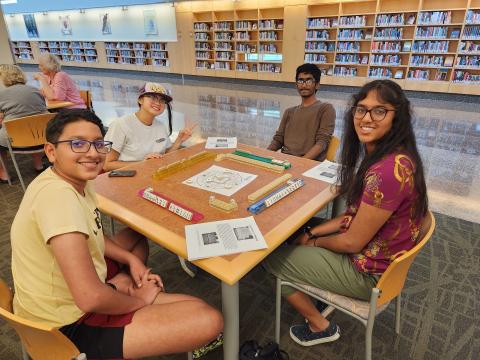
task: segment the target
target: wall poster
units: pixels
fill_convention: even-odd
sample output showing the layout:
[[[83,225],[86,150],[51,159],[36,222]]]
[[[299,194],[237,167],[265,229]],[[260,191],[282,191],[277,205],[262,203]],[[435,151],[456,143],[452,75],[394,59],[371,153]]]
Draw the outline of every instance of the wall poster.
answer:
[[[35,19],[34,14],[24,14],[23,17],[28,37],[31,38],[38,38],[39,36],[38,30]]]
[[[143,11],[144,19],[144,31],[145,35],[157,35],[158,31],[156,21],[156,17],[155,10],[145,10]]]
[[[72,30],[70,20],[70,16],[68,15],[60,15],[59,18],[61,25],[61,34],[65,36],[66,35],[72,35]]]

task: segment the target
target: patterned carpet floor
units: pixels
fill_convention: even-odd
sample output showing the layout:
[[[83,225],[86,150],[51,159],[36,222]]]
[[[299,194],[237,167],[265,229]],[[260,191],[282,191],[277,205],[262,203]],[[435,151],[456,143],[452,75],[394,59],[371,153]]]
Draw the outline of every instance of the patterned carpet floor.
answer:
[[[390,304],[388,308],[377,317],[373,333],[373,359],[477,359],[480,352],[480,234],[480,225],[436,213],[437,227],[431,240],[417,257],[410,270],[402,298],[401,334],[397,336],[394,330],[394,305]],[[275,282],[261,267],[257,267],[240,281],[240,343],[251,338],[263,343],[274,338]],[[288,352],[291,360],[314,359],[364,359],[364,327],[360,322],[337,311],[330,316],[341,327],[341,337],[336,342],[307,348],[300,347],[289,338],[288,326],[303,320],[285,302],[282,309],[282,332],[281,347]],[[149,266],[162,275],[167,291],[186,293],[200,297],[221,308],[220,282],[206,273],[201,272],[194,280],[181,270],[176,256],[151,243]],[[0,276],[11,285],[9,230],[23,194],[19,181],[15,178],[14,186],[0,185]],[[20,345],[17,336],[5,322],[0,321],[0,360],[21,359]],[[35,176],[28,157],[21,157],[21,168],[27,183]],[[204,359],[223,359],[222,350],[218,349],[204,357]],[[161,359],[186,359],[186,353],[161,357]]]

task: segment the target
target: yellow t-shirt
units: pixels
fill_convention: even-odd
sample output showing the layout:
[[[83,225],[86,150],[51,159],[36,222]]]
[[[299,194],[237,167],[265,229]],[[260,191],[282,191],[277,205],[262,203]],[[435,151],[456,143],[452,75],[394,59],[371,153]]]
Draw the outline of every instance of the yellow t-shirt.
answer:
[[[50,168],[37,177],[28,187],[12,225],[11,233],[12,265],[15,293],[13,304],[14,312],[23,318],[58,327],[73,323],[84,314],[76,305],[48,243],[52,237],[66,233],[79,232],[87,235],[87,243],[98,276],[104,283],[106,276],[106,266],[104,258],[105,247],[102,227],[94,190],[91,183],[87,183],[84,196],[78,193],[74,187],[59,177]]]

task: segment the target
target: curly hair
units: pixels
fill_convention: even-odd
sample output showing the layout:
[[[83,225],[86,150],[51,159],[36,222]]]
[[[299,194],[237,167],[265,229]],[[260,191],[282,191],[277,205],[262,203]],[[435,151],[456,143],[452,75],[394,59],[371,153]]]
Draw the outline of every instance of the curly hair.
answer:
[[[58,57],[48,52],[44,52],[46,53],[41,54],[39,58],[39,62],[41,62],[45,68],[49,71],[55,72],[59,72],[61,69],[61,65],[59,60]]]
[[[5,87],[9,87],[13,85],[20,84],[26,84],[26,77],[22,70],[18,66],[14,65],[6,64],[0,64],[0,77]]]

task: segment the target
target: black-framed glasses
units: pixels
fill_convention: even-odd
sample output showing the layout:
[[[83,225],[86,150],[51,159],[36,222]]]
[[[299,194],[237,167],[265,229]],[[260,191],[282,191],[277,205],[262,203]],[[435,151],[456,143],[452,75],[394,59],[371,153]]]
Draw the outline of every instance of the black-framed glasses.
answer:
[[[72,140],[65,140],[54,142],[53,144],[65,143],[69,143],[72,151],[76,153],[87,153],[90,149],[92,143],[97,152],[102,154],[106,154],[110,152],[113,144],[111,141],[107,141],[101,140],[91,141],[79,139]]]
[[[393,109],[387,109],[383,107],[380,106],[369,109],[363,106],[354,106],[350,109],[352,109],[352,113],[355,118],[360,120],[364,118],[367,113],[370,113],[370,118],[375,121],[380,121],[384,120],[388,112],[393,111],[393,112],[397,110]]]
[[[305,85],[310,86],[315,83],[315,80],[311,78],[307,78],[309,79],[298,79],[297,78],[296,83],[298,86]]]

